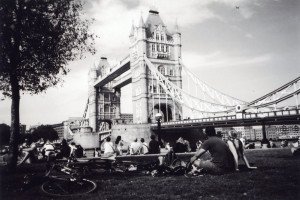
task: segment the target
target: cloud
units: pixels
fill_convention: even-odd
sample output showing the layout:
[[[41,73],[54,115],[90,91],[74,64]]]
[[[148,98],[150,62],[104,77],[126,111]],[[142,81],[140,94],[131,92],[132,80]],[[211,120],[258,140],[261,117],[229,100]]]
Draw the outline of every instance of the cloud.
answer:
[[[244,36],[251,39],[255,38],[254,37],[252,34],[248,33]]]
[[[219,15],[218,11],[213,9],[211,5],[216,4],[220,5],[222,4],[228,7],[236,8],[237,2],[230,0],[203,0],[199,1],[195,0],[183,1],[166,0],[153,3],[153,0],[138,1],[133,10],[128,6],[129,2],[120,0],[96,0],[89,2],[86,12],[91,17],[95,19],[95,22],[92,27],[91,30],[101,37],[96,42],[96,46],[100,54],[118,60],[123,58],[128,54],[129,42],[129,35],[132,24],[132,21],[136,26],[139,21],[141,13],[145,21],[148,14],[149,8],[156,7],[169,30],[173,30],[176,19],[180,27],[191,27],[210,19],[216,19],[223,21],[222,16]],[[240,0],[237,4],[240,6],[239,13],[245,18],[250,18],[254,13],[250,6],[251,2],[244,0]]]
[[[237,67],[246,67],[250,65],[254,65],[267,62],[271,60],[273,55],[269,54],[259,55],[254,57],[238,56],[228,56],[223,53],[219,51],[216,51],[209,54],[202,54],[204,55],[194,53],[192,52],[183,52],[183,62],[186,66],[187,67],[191,69],[199,68],[204,69],[209,68],[207,69],[216,68]]]

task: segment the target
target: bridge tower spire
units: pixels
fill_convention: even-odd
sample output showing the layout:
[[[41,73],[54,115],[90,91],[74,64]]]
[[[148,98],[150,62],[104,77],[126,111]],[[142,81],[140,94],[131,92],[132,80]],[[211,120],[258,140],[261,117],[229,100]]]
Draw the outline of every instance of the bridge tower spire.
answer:
[[[151,9],[145,22],[141,16],[138,26],[134,30],[134,26],[130,34],[130,66],[132,70],[132,83],[133,117],[133,123],[147,123],[155,121],[154,117],[157,112],[163,113],[163,121],[180,120],[182,115],[182,107],[178,103],[174,102],[170,96],[165,93],[158,83],[153,74],[150,73],[145,61],[146,56],[152,63],[164,76],[168,76],[169,80],[181,88],[182,88],[181,66],[179,60],[181,56],[181,35],[178,29],[172,34],[168,31],[166,26],[160,17],[158,10]]]
[[[130,67],[132,70],[132,90],[133,112],[133,123],[148,123],[148,102],[147,79],[147,69],[143,57],[146,53],[146,27],[143,19],[141,15],[138,26],[136,30],[132,36],[130,36],[131,45],[130,46]]]

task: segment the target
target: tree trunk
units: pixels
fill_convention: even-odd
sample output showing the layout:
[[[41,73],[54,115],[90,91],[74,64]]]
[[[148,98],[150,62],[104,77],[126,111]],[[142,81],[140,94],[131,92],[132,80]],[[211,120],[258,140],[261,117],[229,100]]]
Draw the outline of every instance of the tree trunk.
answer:
[[[17,77],[15,75],[11,75],[10,78],[11,87],[12,93],[11,115],[11,129],[10,133],[11,133],[10,137],[9,150],[11,158],[8,164],[9,165],[9,169],[10,171],[14,171],[16,169],[18,152],[18,147],[20,135],[20,118],[19,114],[20,94],[20,90]]]

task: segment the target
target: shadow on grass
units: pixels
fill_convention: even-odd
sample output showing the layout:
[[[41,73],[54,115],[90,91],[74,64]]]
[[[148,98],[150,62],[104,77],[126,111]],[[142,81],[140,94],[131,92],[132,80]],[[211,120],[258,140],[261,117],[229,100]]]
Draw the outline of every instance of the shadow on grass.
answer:
[[[95,180],[99,184],[96,192],[72,199],[82,199],[86,200],[93,199],[131,199],[129,200],[141,199],[231,199],[300,199],[300,183],[300,159],[291,156],[289,149],[275,149],[277,150],[251,151],[245,152],[252,166],[257,166],[258,170],[249,170],[244,165],[240,165],[240,171],[236,173],[230,173],[219,176],[215,175],[206,175],[198,177],[187,178],[183,176],[169,176],[153,177],[149,175],[134,173],[95,173],[88,178]],[[1,199],[32,199],[32,197],[38,197],[38,199],[51,199],[41,193],[39,184],[36,185],[23,192],[15,190],[22,178],[26,173],[33,172],[40,174],[44,172],[43,165],[29,165],[21,169],[15,174],[11,175],[1,174]]]

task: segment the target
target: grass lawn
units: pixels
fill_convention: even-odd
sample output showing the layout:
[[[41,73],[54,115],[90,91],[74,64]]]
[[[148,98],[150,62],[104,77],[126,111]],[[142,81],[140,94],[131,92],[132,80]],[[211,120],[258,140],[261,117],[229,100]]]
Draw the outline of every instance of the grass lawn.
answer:
[[[296,158],[292,156],[289,149],[271,149],[263,150],[260,149],[256,150],[247,150],[246,154],[250,162],[259,168],[253,171],[246,170],[242,164],[240,172],[222,175],[221,176],[207,175],[197,177],[187,178],[183,176],[173,176],[153,177],[148,175],[136,174],[113,174],[101,173],[95,174],[89,178],[96,181],[98,186],[97,190],[93,193],[77,197],[72,199],[82,199],[86,200],[91,199],[158,199],[254,199],[294,199],[292,200],[300,199],[300,157]],[[0,200],[11,199],[52,199],[41,192],[40,187],[42,181],[36,180],[34,184],[25,190],[21,190],[24,173],[34,173],[43,174],[43,165],[39,164],[33,165],[24,165],[16,174],[8,175],[2,171],[1,176]]]

